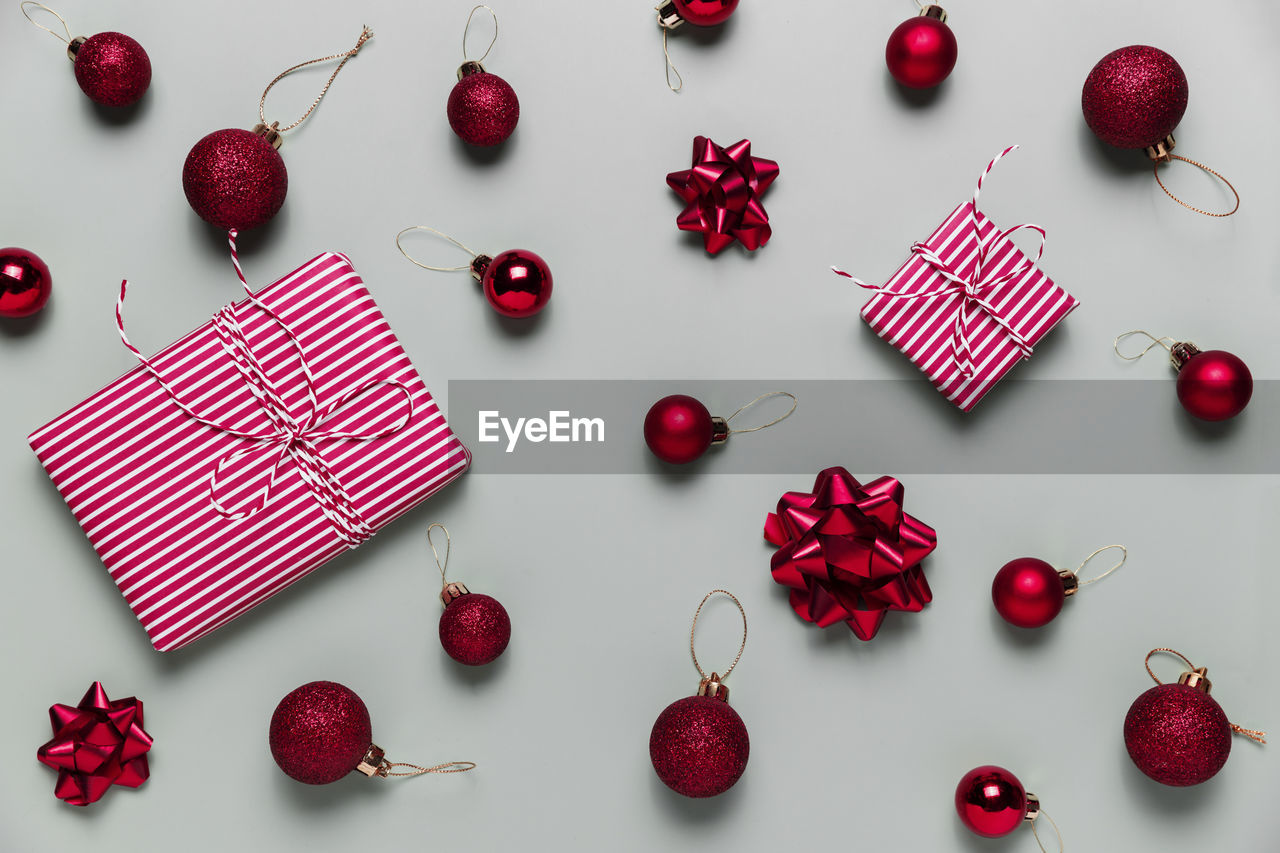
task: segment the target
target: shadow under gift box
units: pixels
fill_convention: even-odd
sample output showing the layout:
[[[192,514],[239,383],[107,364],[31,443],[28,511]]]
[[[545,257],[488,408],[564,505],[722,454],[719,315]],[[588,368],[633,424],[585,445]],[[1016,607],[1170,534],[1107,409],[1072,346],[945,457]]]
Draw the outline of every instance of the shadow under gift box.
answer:
[[[149,360],[170,390],[141,365],[29,436],[30,444],[158,651],[179,649],[242,614],[365,539],[460,476],[470,466],[470,453],[452,431],[349,259],[330,252],[319,256],[256,294],[233,305]]]

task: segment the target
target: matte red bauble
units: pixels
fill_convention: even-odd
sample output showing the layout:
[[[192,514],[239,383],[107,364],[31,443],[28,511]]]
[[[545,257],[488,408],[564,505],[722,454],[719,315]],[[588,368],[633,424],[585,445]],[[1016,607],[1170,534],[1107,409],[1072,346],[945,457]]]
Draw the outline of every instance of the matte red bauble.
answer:
[[[1034,820],[1039,811],[1039,804],[1035,796],[1027,793],[1022,784],[1014,774],[1000,766],[986,765],[975,768],[964,775],[955,789],[955,808],[963,824],[975,834],[990,838],[1001,837],[1014,831],[1025,821]]]
[[[687,464],[702,456],[711,445],[724,443],[729,435],[729,427],[725,418],[715,418],[699,400],[687,395],[677,394],[662,398],[649,409],[644,422],[644,437],[649,449],[660,459],[671,464]]]
[[[673,6],[676,13],[686,22],[695,26],[705,27],[718,25],[728,20],[738,7],[740,0],[671,0],[670,4],[660,4],[657,8],[661,16],[663,5]]]
[[[1178,368],[1177,393],[1179,401],[1187,412],[1198,418],[1209,421],[1219,421],[1229,419],[1241,413],[1250,401],[1253,390],[1253,381],[1250,370],[1241,359],[1231,353],[1220,350],[1200,351],[1191,344],[1181,344],[1182,350],[1175,355],[1175,364]]]
[[[20,318],[36,314],[46,305],[51,293],[51,274],[46,264],[35,254],[19,247],[0,248],[0,318]]]
[[[226,129],[210,133],[195,144],[187,156],[183,170],[183,187],[189,204],[202,219],[221,229],[243,231],[263,225],[277,213],[284,202],[288,186],[288,176],[284,162],[277,150],[279,135],[260,124],[254,131]],[[268,136],[277,141],[275,145],[268,141]]]
[[[477,62],[467,62],[458,70],[459,80],[451,92],[447,104],[447,114],[450,125],[457,136],[470,145],[489,147],[502,143],[513,133],[519,120],[520,110],[519,100],[513,88],[499,76],[488,72]]]
[[[890,36],[886,46],[885,58],[890,74],[903,86],[915,89],[933,88],[943,82],[953,69],[958,57],[958,46],[954,34],[946,22],[946,12],[939,6],[931,5],[924,8],[919,15],[900,24]]]
[[[1052,566],[1043,560],[1025,556],[1006,563],[997,573],[992,585],[992,598],[996,609],[1004,620],[1021,628],[1036,628],[1047,624],[1055,618],[1061,610],[1066,598],[1065,578]]]
[[[148,55],[139,43],[130,37],[119,32],[103,32],[86,39],[82,37],[73,40],[67,50],[73,59],[76,79],[83,92],[96,103],[112,107],[130,106],[142,98],[150,85],[152,70]]]
[[[536,253],[522,249],[506,250],[492,258],[479,254],[471,264],[472,275],[481,283],[485,298],[496,311],[506,317],[525,318],[535,315],[546,306],[552,294],[553,282],[552,274],[546,262]]]
[[[1171,134],[1182,118],[1188,104],[1188,83],[1184,72],[1172,56],[1156,48],[1143,45],[1132,45],[1112,52],[1097,63],[1085,80],[1082,95],[1082,107],[1088,127],[1103,141],[1116,147],[1141,149],[1157,145]]]
[[[269,744],[276,763],[287,775],[303,783],[317,785],[334,782],[359,766],[372,745],[370,715],[361,698],[344,685],[329,681],[316,681],[305,684],[286,695],[279,703],[272,717],[269,733]]]

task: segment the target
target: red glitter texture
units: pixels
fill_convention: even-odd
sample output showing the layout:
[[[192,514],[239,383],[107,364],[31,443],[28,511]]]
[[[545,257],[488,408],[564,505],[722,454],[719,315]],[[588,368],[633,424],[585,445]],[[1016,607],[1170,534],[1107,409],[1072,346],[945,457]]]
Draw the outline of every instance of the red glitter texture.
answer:
[[[344,685],[328,681],[316,681],[302,685],[283,698],[274,712],[269,729],[270,750],[277,764],[287,775],[303,783],[317,785],[334,782],[356,768],[372,743],[370,716],[362,700]]]
[[[465,75],[451,91],[447,104],[447,114],[450,125],[456,134],[467,143],[478,146],[494,146],[506,140],[516,128],[520,113],[519,101],[513,88],[499,76],[486,72],[476,72]]]
[[[1112,52],[1097,63],[1085,81],[1082,96],[1082,107],[1088,127],[1103,141],[1120,148],[1144,148],[1160,142],[1174,130],[1184,114],[1188,100],[1188,83],[1184,72],[1172,56],[1154,47],[1133,45]]]
[[[123,107],[133,105],[145,94],[151,81],[152,71],[148,55],[138,42],[126,35],[116,32],[103,32],[88,38],[77,51],[74,63],[74,71],[79,86],[90,99],[105,106]]]
[[[207,135],[195,144],[188,155],[183,168],[183,187],[190,205],[201,218],[221,229],[247,230],[264,224],[278,212],[284,201],[288,185],[287,171],[280,155],[264,138],[250,131],[241,129],[224,129]]]
[[[495,598],[481,594],[469,593],[454,600],[446,606],[439,623],[440,642],[448,655],[459,663],[474,666],[490,663],[503,653],[510,640],[511,624],[507,611]]]
[[[1160,783],[1172,786],[1196,785],[1213,777],[1224,765],[1230,753],[1232,732],[1225,714],[1217,702],[1207,694],[1193,687],[1177,684],[1165,684],[1150,689],[1137,698],[1129,710],[1124,723],[1124,738],[1130,757],[1143,773]]]
[[[744,772],[749,757],[749,739],[746,727],[737,712],[721,699],[702,696],[692,696],[678,700],[667,707],[655,721],[650,738],[650,756],[657,775],[671,789],[687,797],[700,798],[715,796],[731,788]]]

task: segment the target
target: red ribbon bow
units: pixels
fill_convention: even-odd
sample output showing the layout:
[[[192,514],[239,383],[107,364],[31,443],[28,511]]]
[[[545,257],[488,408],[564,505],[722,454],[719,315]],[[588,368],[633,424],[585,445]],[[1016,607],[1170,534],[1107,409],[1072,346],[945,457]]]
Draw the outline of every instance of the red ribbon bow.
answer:
[[[888,610],[919,612],[933,597],[919,563],[937,547],[936,531],[903,511],[904,488],[897,479],[885,476],[862,486],[845,468],[835,466],[818,473],[812,493],[788,492],[780,499],[777,514],[769,513],[764,530],[765,539],[779,548],[770,561],[774,581],[790,588],[790,604],[801,618],[825,628],[843,620],[861,641],[874,638]]]
[[[719,146],[707,137],[698,136],[694,138],[692,169],[669,173],[666,181],[688,204],[676,219],[679,229],[703,233],[706,251],[716,255],[738,239],[748,250],[755,250],[766,244],[771,236],[771,228],[760,198],[780,173],[776,161],[751,156],[751,142],[745,139],[726,149]]]
[[[134,697],[109,701],[101,682],[94,682],[76,707],[56,703],[49,710],[54,737],[38,749],[37,757],[40,762],[59,771],[54,795],[71,805],[84,806],[99,800],[113,784],[136,788],[148,779],[149,769],[146,755],[152,745],[152,739],[143,729],[143,704]]]

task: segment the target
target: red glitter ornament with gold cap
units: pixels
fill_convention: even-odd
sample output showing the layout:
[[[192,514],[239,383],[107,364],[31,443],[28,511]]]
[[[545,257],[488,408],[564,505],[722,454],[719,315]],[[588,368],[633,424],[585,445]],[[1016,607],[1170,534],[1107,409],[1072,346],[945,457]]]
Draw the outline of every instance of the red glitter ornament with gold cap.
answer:
[[[120,32],[102,32],[90,37],[72,37],[66,19],[45,4],[27,1],[20,4],[21,11],[32,24],[48,32],[67,45],[67,56],[73,63],[76,80],[84,94],[97,104],[108,107],[128,107],[138,102],[148,90],[152,75],[152,68],[148,54],[136,40]],[[56,17],[62,26],[66,37],[32,19],[28,7],[42,10]]]
[[[512,86],[501,77],[486,70],[482,63],[492,49],[498,34],[497,16],[491,8],[482,4],[474,7],[468,17],[463,36],[464,63],[457,70],[458,81],[449,95],[446,112],[450,125],[456,135],[466,143],[479,147],[492,147],[505,142],[515,130],[520,116],[520,102]],[[482,8],[487,10],[493,18],[494,30],[492,39],[484,54],[477,61],[467,58],[467,35],[475,13]]]
[[[446,653],[455,661],[470,666],[478,666],[490,663],[500,656],[507,647],[511,636],[511,624],[509,616],[503,605],[491,596],[473,593],[463,584],[448,581],[446,571],[451,549],[451,538],[445,525],[434,523],[429,526],[427,536],[444,584],[440,597],[445,609],[440,618],[439,627],[440,642]],[[443,530],[447,541],[445,557],[442,562],[431,536],[435,529]]]

